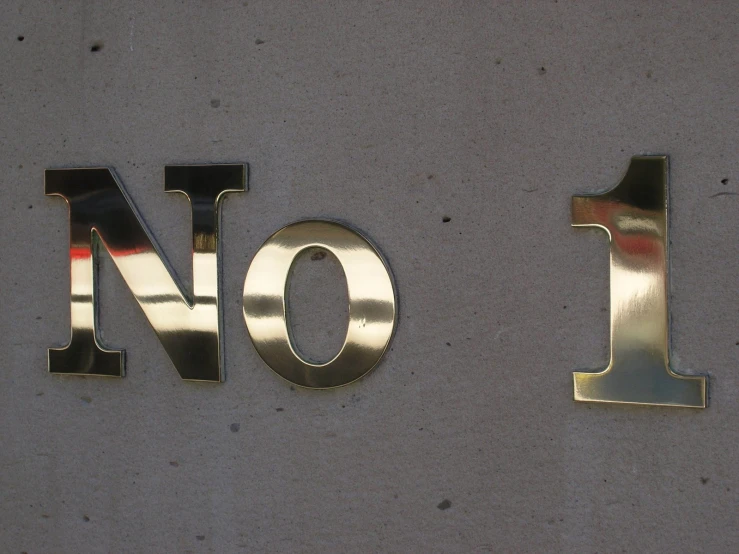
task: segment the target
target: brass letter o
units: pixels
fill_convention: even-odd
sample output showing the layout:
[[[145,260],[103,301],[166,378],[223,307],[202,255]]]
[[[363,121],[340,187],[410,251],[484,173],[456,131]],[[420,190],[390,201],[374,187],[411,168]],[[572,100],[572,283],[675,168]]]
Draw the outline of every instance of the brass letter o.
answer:
[[[272,370],[285,379],[299,386],[310,388],[331,388],[348,384],[368,373],[381,359],[391,339],[396,319],[395,291],[389,271],[382,257],[369,241],[354,230],[336,222],[320,220],[307,220],[288,225],[270,236],[256,254],[246,275],[243,296],[243,312],[248,332],[259,355]],[[349,324],[344,344],[333,359],[323,364],[312,364],[299,355],[291,342],[286,314],[286,292],[291,268],[296,258],[302,251],[316,246],[332,252],[342,265],[346,278],[349,301]]]

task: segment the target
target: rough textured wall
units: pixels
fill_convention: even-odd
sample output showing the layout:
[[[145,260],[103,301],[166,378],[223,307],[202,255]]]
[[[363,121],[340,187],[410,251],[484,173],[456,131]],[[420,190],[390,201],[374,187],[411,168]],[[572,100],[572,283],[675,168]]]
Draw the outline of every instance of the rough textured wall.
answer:
[[[1,303],[0,368],[0,551],[17,552],[729,552],[738,550],[739,366],[737,95],[737,15],[735,2],[303,2],[50,2],[6,1],[0,23]],[[182,382],[109,258],[101,263],[101,326],[106,344],[127,349],[127,376],[120,380],[50,376],[46,371],[46,347],[64,344],[69,334],[68,221],[63,200],[43,197],[44,168],[101,165],[114,167],[178,274],[191,285],[189,206],[184,198],[163,193],[164,164],[245,161],[251,168],[250,192],[226,198],[223,211],[223,281],[227,382],[217,386]],[[258,246],[286,223],[309,217],[336,217],[364,231],[387,256],[400,296],[399,324],[391,349],[377,369],[356,384],[332,391],[294,390],[261,363],[247,336],[240,308],[244,275]],[[672,361],[679,371],[711,374],[710,407],[703,411],[576,404],[572,400],[572,370],[605,366],[608,355],[608,245],[603,232],[570,228],[570,195],[615,186],[633,154],[666,153],[671,156]],[[347,313],[340,267],[331,257],[299,260],[291,295],[296,342],[308,353],[326,358],[340,346]]]

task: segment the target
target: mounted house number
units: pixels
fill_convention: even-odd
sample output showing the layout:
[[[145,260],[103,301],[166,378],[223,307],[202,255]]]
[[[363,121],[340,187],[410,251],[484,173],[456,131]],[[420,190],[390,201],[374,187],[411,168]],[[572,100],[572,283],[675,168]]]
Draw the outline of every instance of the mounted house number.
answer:
[[[96,280],[96,261],[99,245],[107,250],[183,380],[218,382],[223,381],[223,348],[221,335],[219,225],[220,202],[224,195],[246,190],[246,165],[236,164],[165,166],[164,191],[186,194],[192,209],[193,290],[189,294],[175,278],[124,189],[109,168],[48,169],[45,173],[45,194],[62,196],[69,205],[71,286],[71,337],[67,346],[48,350],[48,370],[54,374],[124,376],[124,351],[106,348],[98,337]],[[345,385],[362,377],[378,364],[387,349],[396,324],[396,293],[388,265],[378,250],[361,232],[334,221],[312,219],[293,223],[275,232],[258,250],[248,270],[243,291],[243,315],[252,342],[263,361],[282,378],[302,387],[322,389]],[[572,197],[572,226],[598,226],[606,231],[610,240],[611,360],[602,372],[574,372],[574,400],[702,408],[706,407],[707,376],[681,376],[671,368],[669,359],[668,264],[668,160],[666,156],[633,157],[625,176],[615,188],[603,194]],[[349,301],[349,324],[343,346],[332,360],[320,365],[307,361],[295,350],[287,321],[286,292],[291,267],[299,253],[314,246],[332,252],[341,263],[346,278]]]

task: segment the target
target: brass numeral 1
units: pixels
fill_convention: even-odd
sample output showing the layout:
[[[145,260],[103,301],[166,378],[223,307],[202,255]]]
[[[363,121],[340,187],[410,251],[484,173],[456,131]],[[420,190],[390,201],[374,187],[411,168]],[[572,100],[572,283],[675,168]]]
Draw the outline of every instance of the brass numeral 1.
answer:
[[[705,408],[707,378],[702,376],[685,376],[675,373],[669,366],[668,264],[668,160],[666,156],[633,157],[625,176],[615,188],[602,194],[572,197],[572,225],[600,227],[608,233],[610,240],[611,361],[606,369],[596,373],[574,372],[574,399],[579,401],[640,404]]]

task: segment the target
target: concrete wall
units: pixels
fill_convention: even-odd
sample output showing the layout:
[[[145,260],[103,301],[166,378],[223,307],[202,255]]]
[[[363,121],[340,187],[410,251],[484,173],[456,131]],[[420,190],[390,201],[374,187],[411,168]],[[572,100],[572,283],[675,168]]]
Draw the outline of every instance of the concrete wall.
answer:
[[[737,96],[737,14],[735,2],[281,2],[51,2],[5,1],[0,22],[1,303],[0,369],[0,551],[9,552],[728,552],[738,551],[739,367]],[[69,331],[68,220],[63,200],[43,197],[44,168],[99,165],[114,167],[173,266],[190,286],[188,202],[162,192],[165,163],[244,162],[251,166],[250,192],[226,198],[223,210],[223,281],[227,382],[216,386],[182,382],[109,258],[102,259],[101,326],[107,344],[127,349],[127,377],[119,380],[49,376],[45,348],[66,343]],[[380,366],[356,384],[332,391],[295,390],[264,366],[250,343],[240,310],[244,275],[258,246],[280,226],[305,217],[336,217],[364,231],[387,256],[395,276],[401,304],[394,342]],[[671,156],[672,361],[679,372],[711,374],[710,405],[705,411],[576,404],[572,399],[572,370],[605,366],[608,355],[608,245],[603,232],[570,228],[570,195],[615,186],[633,154],[666,153]],[[304,351],[326,359],[341,344],[347,313],[340,269],[334,260],[300,259],[291,295],[295,334]]]

